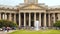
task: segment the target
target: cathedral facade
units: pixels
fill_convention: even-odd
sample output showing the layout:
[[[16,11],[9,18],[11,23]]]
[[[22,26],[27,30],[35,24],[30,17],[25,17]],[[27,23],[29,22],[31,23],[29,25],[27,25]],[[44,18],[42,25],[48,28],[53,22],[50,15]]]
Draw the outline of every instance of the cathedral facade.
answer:
[[[45,3],[38,3],[38,0],[24,0],[24,3],[22,3],[16,6],[9,6],[3,5],[5,6],[1,5],[0,6],[0,21],[1,19],[6,20],[13,21],[19,25],[19,27],[26,27],[26,26],[30,27],[34,27],[35,26],[35,22],[38,21],[39,21],[39,24],[37,24],[41,27],[53,27],[53,23],[54,23],[59,20],[60,20],[60,10],[59,6],[55,6],[49,7],[50,6],[43,4]]]

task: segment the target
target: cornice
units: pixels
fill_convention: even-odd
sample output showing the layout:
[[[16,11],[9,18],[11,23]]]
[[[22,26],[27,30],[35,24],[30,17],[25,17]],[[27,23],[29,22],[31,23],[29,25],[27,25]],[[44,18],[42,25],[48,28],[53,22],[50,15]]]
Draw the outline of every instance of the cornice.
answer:
[[[7,8],[0,8],[0,10],[5,10],[14,11],[18,11],[18,9],[11,8],[13,9]]]
[[[50,11],[50,10],[54,11],[52,10],[60,10],[60,8],[48,8],[50,9],[46,9]]]

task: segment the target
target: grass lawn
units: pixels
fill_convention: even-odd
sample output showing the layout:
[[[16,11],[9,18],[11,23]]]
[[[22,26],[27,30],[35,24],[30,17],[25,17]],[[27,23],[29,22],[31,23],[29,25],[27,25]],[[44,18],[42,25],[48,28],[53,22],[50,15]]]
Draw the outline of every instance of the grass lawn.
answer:
[[[24,30],[20,30],[16,31],[8,34],[60,34],[60,30],[44,30],[36,31]]]

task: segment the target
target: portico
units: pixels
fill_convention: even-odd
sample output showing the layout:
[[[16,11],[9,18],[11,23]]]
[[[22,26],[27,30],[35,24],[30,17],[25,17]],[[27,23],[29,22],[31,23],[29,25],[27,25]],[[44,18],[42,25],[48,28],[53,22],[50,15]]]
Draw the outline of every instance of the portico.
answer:
[[[34,27],[35,26],[35,21],[39,21],[39,25],[40,27],[51,27],[54,22],[54,19],[51,19],[54,18],[54,17],[52,17],[53,14],[52,15],[50,13],[20,13],[21,16],[20,16],[20,20],[19,21],[22,20],[22,21],[20,22],[20,26],[30,26],[30,27]],[[57,16],[56,12],[54,15]],[[57,20],[57,17],[55,17],[56,20]],[[24,16],[23,16],[24,15]],[[52,18],[51,17],[52,17]],[[52,23],[51,23],[52,22]]]
[[[13,21],[18,23],[17,24],[21,27],[25,27],[23,26],[27,27],[26,26],[30,27],[34,27],[35,25],[35,21],[39,21],[39,26],[42,27],[48,27],[52,26],[53,22],[54,24],[56,20],[57,22],[59,15],[58,13],[46,13],[34,12],[33,13],[31,12],[28,13],[28,12],[23,13],[23,12],[19,13],[0,13],[0,21],[1,19]]]

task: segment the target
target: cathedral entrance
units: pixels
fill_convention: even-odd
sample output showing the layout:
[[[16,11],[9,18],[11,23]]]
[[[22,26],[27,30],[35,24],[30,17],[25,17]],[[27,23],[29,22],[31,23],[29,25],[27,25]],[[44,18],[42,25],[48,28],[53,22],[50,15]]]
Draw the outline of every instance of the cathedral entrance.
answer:
[[[38,28],[39,27],[44,27],[45,25],[44,19],[45,21],[44,13],[39,14],[41,13],[29,13],[31,14],[27,13],[21,13],[21,17],[20,15],[21,19],[20,17],[21,21],[21,27],[36,27],[37,25],[34,24],[37,24],[36,21],[40,22],[38,24]],[[46,19],[48,17],[46,14]],[[45,20],[47,21],[47,19]],[[48,23],[49,22],[47,22],[47,23]],[[47,25],[47,24],[46,23],[46,25]]]

